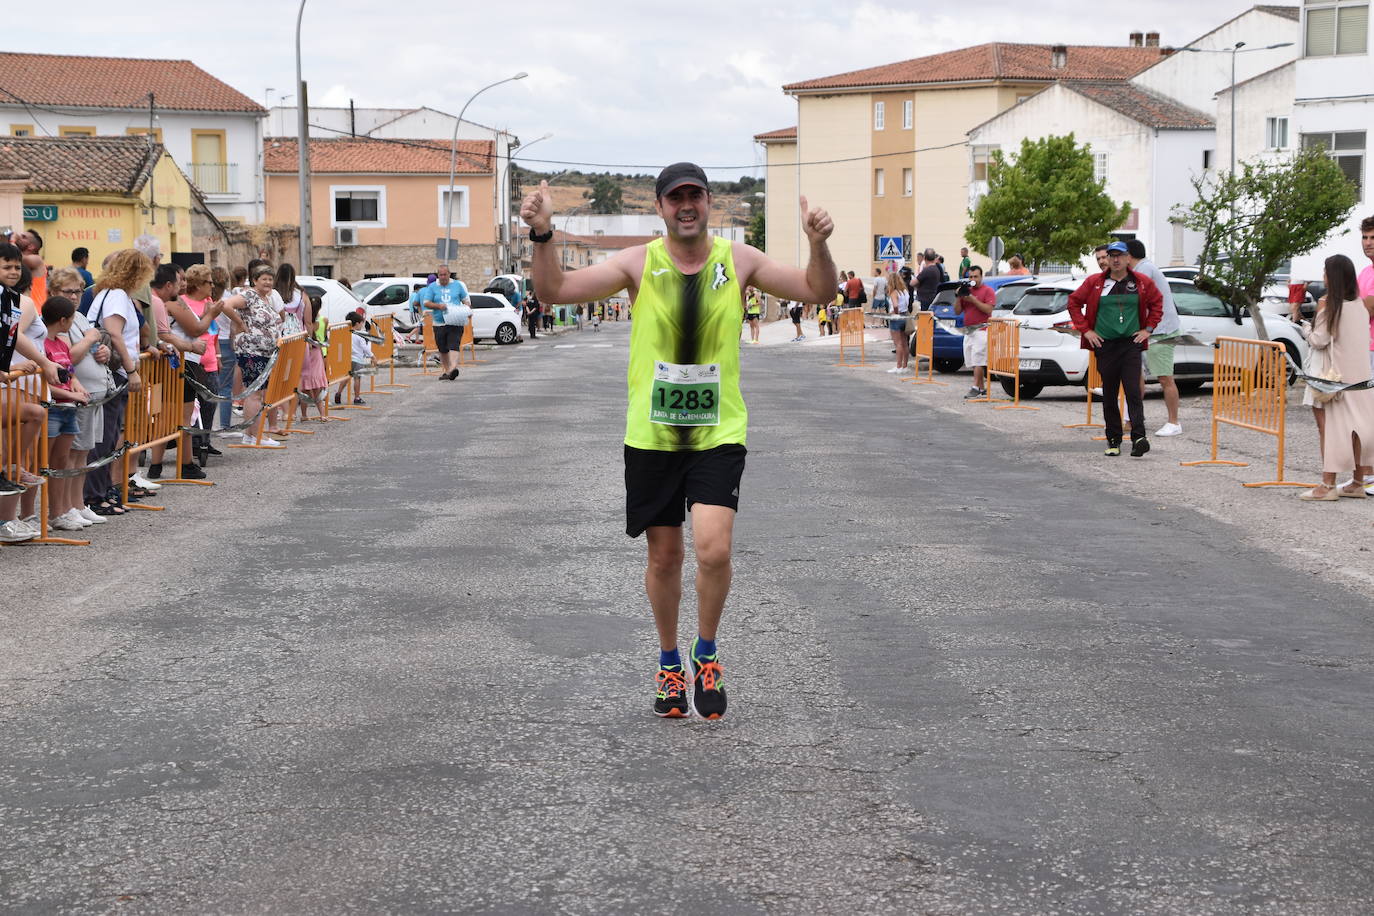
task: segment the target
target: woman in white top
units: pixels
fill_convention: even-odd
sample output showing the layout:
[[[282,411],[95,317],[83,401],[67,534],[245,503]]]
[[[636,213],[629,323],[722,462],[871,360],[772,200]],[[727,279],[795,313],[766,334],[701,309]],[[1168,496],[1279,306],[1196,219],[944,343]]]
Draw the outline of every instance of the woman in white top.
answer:
[[[911,297],[902,273],[893,270],[888,279],[888,307],[890,316],[888,325],[896,352],[896,366],[886,371],[890,373],[902,373],[908,370],[909,358],[909,335],[906,329],[906,324],[910,310]]]

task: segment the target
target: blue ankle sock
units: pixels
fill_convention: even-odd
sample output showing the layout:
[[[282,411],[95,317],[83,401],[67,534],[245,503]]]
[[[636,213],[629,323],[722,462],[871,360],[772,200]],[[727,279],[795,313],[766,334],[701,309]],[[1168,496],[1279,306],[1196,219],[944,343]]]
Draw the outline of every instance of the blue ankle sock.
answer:
[[[694,656],[701,658],[710,658],[715,656],[717,652],[716,643],[714,640],[708,640],[698,635],[694,645]]]
[[[670,650],[660,650],[660,668],[681,668],[682,664],[678,648]]]

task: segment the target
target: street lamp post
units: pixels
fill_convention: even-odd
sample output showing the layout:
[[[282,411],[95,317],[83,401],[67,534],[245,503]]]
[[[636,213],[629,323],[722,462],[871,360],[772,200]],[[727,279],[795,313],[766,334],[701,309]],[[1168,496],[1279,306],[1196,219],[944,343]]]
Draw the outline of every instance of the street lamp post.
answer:
[[[508,157],[507,162],[503,170],[499,184],[507,207],[510,207],[510,200],[508,180],[513,160],[524,154],[530,147],[539,142],[552,138],[553,133],[549,132],[521,146],[517,152]],[[513,254],[515,237],[512,227],[516,220],[516,215],[510,214],[504,219],[503,236],[506,244],[505,261],[511,272],[518,272],[515,258]]]
[[[742,208],[749,212],[752,208],[752,204],[748,201],[740,199],[733,204],[722,214],[721,221],[718,227],[718,235],[723,235],[725,228],[726,220],[739,209]]]
[[[509,82],[526,78],[528,74],[522,71],[515,75],[492,83],[479,89],[465,102],[455,123],[451,146],[450,179],[445,209],[446,221],[446,232],[442,263],[447,266],[450,260],[449,253],[451,246],[453,214],[453,196],[456,177],[456,165],[458,134],[465,113],[468,107],[479,95],[496,86]]]
[[[298,10],[295,39],[298,116],[298,189],[300,225],[298,236],[298,272],[305,276],[311,274],[311,258],[313,231],[309,187],[310,172],[308,158],[308,97],[302,76],[301,57],[301,27],[306,0],[301,0]]]

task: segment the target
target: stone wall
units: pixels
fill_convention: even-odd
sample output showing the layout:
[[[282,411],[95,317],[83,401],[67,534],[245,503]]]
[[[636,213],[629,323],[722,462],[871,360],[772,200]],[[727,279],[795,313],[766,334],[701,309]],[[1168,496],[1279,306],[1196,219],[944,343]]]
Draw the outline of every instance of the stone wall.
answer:
[[[312,253],[317,274],[322,267],[328,267],[333,277],[345,277],[354,284],[369,275],[392,276],[428,275],[438,266],[434,244],[415,246],[356,246],[348,247],[316,246]],[[481,290],[495,273],[496,245],[462,245],[452,267],[454,274],[471,289]]]
[[[206,264],[231,269],[236,266],[246,266],[251,259],[263,258],[276,265],[284,261],[294,264],[298,259],[298,230],[296,226],[276,225],[246,225],[233,222],[218,224],[200,212],[192,210],[193,250],[204,255]]]

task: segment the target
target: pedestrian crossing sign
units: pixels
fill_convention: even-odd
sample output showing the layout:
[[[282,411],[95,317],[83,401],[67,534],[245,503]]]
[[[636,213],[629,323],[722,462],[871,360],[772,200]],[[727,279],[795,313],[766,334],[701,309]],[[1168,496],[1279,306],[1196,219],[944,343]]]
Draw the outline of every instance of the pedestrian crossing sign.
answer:
[[[879,236],[879,252],[878,259],[883,260],[901,260],[903,256],[902,240],[901,237],[883,237]]]

